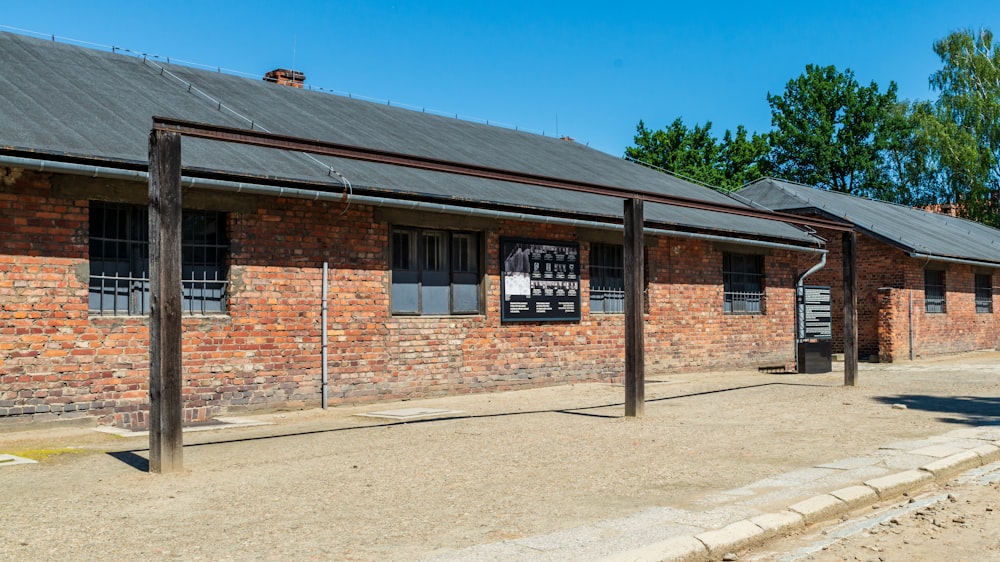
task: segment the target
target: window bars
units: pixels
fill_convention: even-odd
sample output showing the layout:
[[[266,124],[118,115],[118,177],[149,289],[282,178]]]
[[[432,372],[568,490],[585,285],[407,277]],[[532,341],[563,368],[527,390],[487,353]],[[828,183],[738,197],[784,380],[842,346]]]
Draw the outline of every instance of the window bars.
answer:
[[[726,253],[723,258],[724,314],[742,315],[763,314],[765,310],[764,280],[763,257],[758,255],[732,254]]]
[[[89,311],[102,315],[144,315],[149,313],[150,299],[148,219],[148,209],[138,206],[92,202],[90,209],[90,251]],[[190,314],[212,314],[225,312],[228,288],[225,260],[228,250],[222,214],[206,212],[185,212],[182,225],[182,303],[184,312]]]
[[[611,313],[620,314],[624,313],[625,292],[624,287],[624,250],[623,245],[593,243],[590,249],[590,313]]]

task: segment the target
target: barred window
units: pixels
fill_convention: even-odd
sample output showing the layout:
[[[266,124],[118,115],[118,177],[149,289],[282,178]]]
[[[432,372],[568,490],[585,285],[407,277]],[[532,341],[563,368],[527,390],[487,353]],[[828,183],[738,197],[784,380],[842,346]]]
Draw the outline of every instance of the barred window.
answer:
[[[993,313],[993,296],[992,275],[988,274],[975,274],[975,307],[977,313]]]
[[[725,314],[763,314],[765,309],[764,304],[764,268],[763,257],[758,255],[737,254],[725,253],[723,258],[724,310]]]
[[[90,248],[89,310],[102,315],[143,315],[149,313],[150,284],[149,279],[149,225],[148,208],[141,206],[90,202]],[[184,312],[190,314],[224,313],[227,295],[226,255],[228,251],[228,242],[225,235],[224,218],[221,213],[184,211],[182,218],[182,302]]]
[[[391,296],[392,313],[418,315],[477,314],[481,312],[480,297],[480,278],[479,237],[476,233],[397,228],[392,230],[391,249],[392,279]]]
[[[925,311],[929,313],[946,313],[946,299],[945,272],[941,270],[925,270],[924,292],[925,294]]]
[[[590,273],[590,313],[624,313],[624,245],[592,243],[590,249],[589,269]]]

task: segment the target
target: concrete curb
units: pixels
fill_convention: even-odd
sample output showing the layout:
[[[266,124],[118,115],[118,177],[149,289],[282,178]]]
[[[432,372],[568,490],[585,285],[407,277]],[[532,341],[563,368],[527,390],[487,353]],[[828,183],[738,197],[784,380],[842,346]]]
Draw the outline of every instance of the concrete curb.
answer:
[[[868,480],[862,485],[850,486],[798,502],[779,512],[769,513],[732,523],[720,529],[703,532],[694,536],[677,537],[607,558],[604,562],[701,562],[719,560],[727,554],[760,545],[777,535],[801,529],[814,524],[838,518],[865,506],[894,499],[917,490],[931,483],[943,483],[959,473],[1000,460],[1000,441],[945,456],[918,468]]]

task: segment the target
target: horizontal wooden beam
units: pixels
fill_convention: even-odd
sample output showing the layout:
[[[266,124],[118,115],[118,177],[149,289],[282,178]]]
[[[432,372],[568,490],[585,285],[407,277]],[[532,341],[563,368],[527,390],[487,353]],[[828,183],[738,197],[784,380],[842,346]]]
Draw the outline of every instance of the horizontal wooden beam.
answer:
[[[245,129],[193,122],[163,117],[153,117],[153,130],[178,133],[184,136],[336,157],[502,181],[532,185],[625,199],[637,199],[642,201],[782,222],[804,226],[824,228],[842,232],[854,230],[852,225],[829,220],[694,199],[620,187],[540,175],[479,165],[316,140],[312,140]]]

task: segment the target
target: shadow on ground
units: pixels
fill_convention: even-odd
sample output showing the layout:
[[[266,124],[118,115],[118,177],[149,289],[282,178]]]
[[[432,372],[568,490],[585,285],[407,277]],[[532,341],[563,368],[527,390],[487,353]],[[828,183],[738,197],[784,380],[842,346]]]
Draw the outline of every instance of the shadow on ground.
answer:
[[[1000,425],[1000,397],[988,397],[956,396],[946,397],[926,395],[902,394],[894,396],[874,397],[877,401],[887,404],[902,404],[911,409],[948,414],[939,418],[941,422],[973,426]]]
[[[231,439],[226,439],[183,445],[187,448],[242,442],[247,442],[339,432],[364,431],[404,424],[430,424],[447,421],[466,419],[503,417],[554,413],[578,416],[618,419],[623,417],[623,413],[608,413],[595,411],[608,408],[623,407],[625,402],[613,402],[597,405],[583,406],[575,408],[561,408],[465,415],[454,415],[423,419],[396,421],[386,423],[370,424],[292,432],[287,432]],[[647,399],[646,404],[705,396],[771,386],[791,386],[824,387],[829,385],[778,382],[765,383],[732,387]],[[137,453],[148,453],[149,448],[137,448],[106,453],[111,457],[137,470],[145,472],[149,472],[149,460]]]

